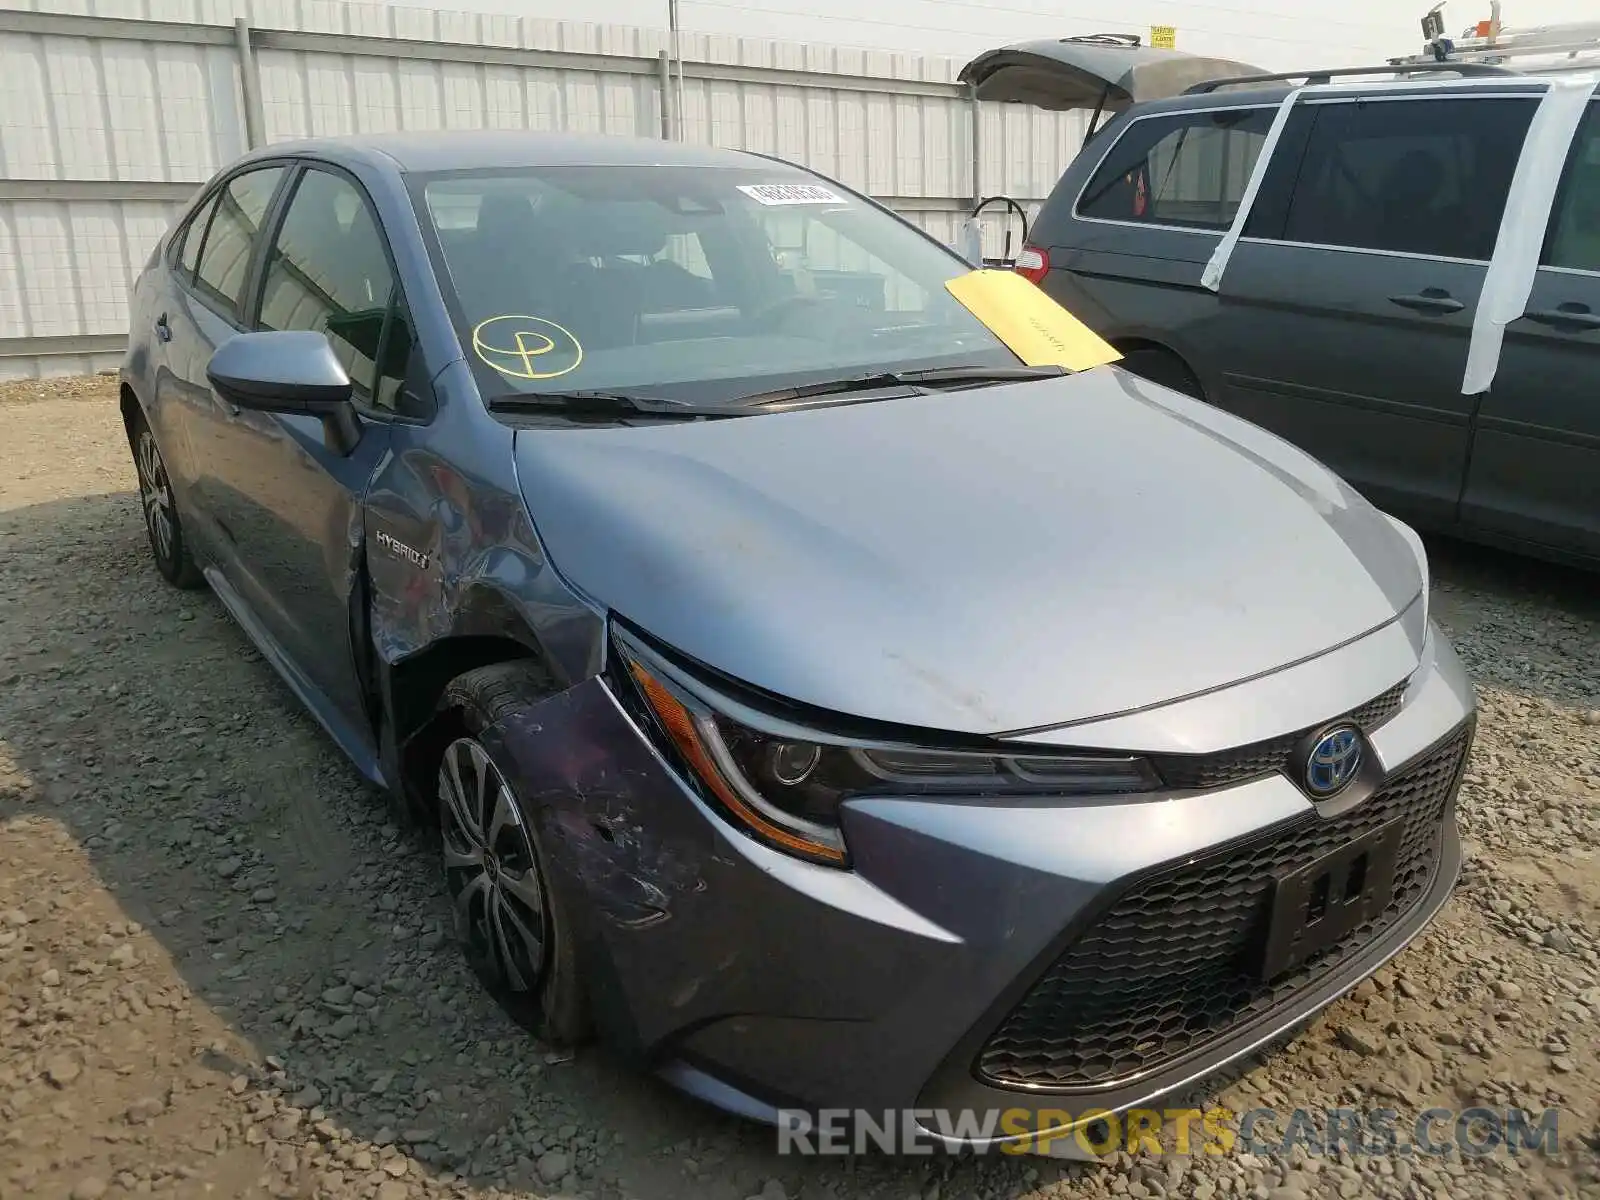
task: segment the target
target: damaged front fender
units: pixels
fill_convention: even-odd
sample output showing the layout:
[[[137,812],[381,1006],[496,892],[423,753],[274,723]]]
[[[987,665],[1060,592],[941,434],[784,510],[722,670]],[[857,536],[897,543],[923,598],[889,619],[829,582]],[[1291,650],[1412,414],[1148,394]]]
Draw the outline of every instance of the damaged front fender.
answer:
[[[500,763],[513,763],[516,792],[536,815],[541,841],[560,869],[582,888],[595,915],[620,928],[640,928],[670,918],[677,897],[706,887],[700,870],[706,850],[683,830],[659,829],[659,804],[646,799],[661,782],[653,755],[631,755],[626,729],[601,730],[612,699],[599,678],[592,679],[505,719],[479,735]],[[654,821],[645,815],[646,807],[657,809]]]
[[[557,887],[573,917],[598,1023],[624,1050],[660,1057],[677,1037],[732,1014],[781,1012],[817,1020],[856,1021],[878,1016],[885,999],[924,976],[935,959],[946,959],[959,943],[856,874],[793,859],[740,834],[715,816],[661,756],[598,676],[507,716],[479,735],[528,809]]]

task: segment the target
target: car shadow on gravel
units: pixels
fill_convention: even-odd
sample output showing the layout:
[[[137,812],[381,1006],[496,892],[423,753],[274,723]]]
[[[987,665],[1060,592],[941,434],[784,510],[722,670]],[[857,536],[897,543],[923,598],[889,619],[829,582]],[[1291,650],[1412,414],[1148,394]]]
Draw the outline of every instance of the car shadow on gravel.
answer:
[[[1434,583],[1433,609],[1476,681],[1539,698],[1561,707],[1600,709],[1600,675],[1592,661],[1595,633],[1600,627],[1600,574],[1441,537],[1427,538]]]
[[[1452,586],[1522,602],[1530,601],[1593,622],[1600,622],[1600,572],[1546,561],[1431,534],[1426,541],[1435,578]]]
[[[446,935],[447,915],[427,837],[393,824],[387,801],[359,777],[208,591],[177,592],[150,567],[135,493],[117,492],[0,512],[0,685],[0,756],[12,759],[12,784],[0,772],[0,827],[21,815],[59,822],[86,851],[99,881],[125,913],[158,941],[182,985],[256,1050],[250,1063],[211,1049],[201,1064],[229,1076],[241,1110],[232,1138],[259,1145],[289,1193],[310,1176],[328,1193],[371,1194],[401,1153],[417,1166],[400,1168],[410,1187],[465,1181],[545,1194],[731,1200],[752,1196],[916,1195],[941,1182],[947,1195],[1020,1195],[1033,1183],[1082,1172],[1035,1160],[805,1160],[779,1155],[773,1132],[721,1115],[624,1066],[599,1047],[572,1057],[551,1053],[508,1020],[473,978]]]

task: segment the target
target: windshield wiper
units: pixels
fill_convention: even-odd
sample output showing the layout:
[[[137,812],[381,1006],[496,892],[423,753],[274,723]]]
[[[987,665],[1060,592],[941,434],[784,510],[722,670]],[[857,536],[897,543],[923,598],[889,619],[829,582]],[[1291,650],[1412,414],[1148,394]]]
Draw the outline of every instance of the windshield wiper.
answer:
[[[623,417],[657,419],[716,419],[754,415],[761,406],[897,387],[987,385],[1058,377],[1070,373],[1060,367],[1007,367],[957,366],[889,372],[830,380],[741,396],[730,405],[701,405],[670,400],[624,390],[579,390],[532,393],[507,393],[489,398],[490,411],[530,413],[543,412],[566,417],[608,419]]]
[[[1066,368],[1054,365],[1005,367],[959,366],[932,368],[895,373],[899,378],[908,382],[935,384],[946,383],[995,383],[1018,382],[1058,377],[1071,374]]]
[[[1060,366],[1026,367],[952,366],[901,371],[883,372],[801,385],[742,396],[738,404],[756,406],[894,387],[1001,384],[1059,377],[1070,373]]]
[[[571,391],[532,393],[509,393],[489,398],[488,406],[491,411],[528,413],[543,412],[566,417],[615,418],[619,417],[679,419],[740,417],[754,415],[742,407],[699,405],[662,399],[632,392],[601,390],[575,390]]]

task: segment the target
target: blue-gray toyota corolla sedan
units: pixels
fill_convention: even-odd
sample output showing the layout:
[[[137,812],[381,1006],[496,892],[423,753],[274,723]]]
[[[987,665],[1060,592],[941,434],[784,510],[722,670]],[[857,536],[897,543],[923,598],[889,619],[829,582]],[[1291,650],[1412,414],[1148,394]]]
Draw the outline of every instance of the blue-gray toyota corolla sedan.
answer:
[[[1401,950],[1441,908],[1459,871],[1454,802],[1475,726],[1473,689],[1429,614],[1428,568],[1420,541],[1299,450],[1251,425],[1109,366],[1077,373],[1028,366],[944,286],[970,267],[910,224],[839,184],[763,156],[623,139],[516,133],[378,136],[271,146],[220,171],[164,237],[136,284],[121,396],[156,568],[176,586],[209,586],[361,771],[434,829],[464,955],[516,1016],[557,1044],[597,1033],[681,1087],[727,1109],[774,1122],[827,1109],[906,1113],[936,1142],[990,1145],[1167,1094],[1290,1030]],[[997,1127],[969,1113],[1054,1114]]]

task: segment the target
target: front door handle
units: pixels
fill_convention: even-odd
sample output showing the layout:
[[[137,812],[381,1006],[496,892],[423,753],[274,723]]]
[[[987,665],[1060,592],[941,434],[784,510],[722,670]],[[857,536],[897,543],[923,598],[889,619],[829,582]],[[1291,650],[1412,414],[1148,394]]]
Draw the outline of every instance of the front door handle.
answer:
[[[1595,314],[1587,305],[1576,303],[1569,303],[1552,310],[1543,310],[1531,311],[1525,314],[1529,320],[1558,329],[1571,332],[1580,332],[1600,330],[1600,315]]]
[[[167,314],[163,312],[155,321],[155,329],[158,339],[164,343],[171,341],[172,333]]]
[[[1465,309],[1464,303],[1454,298],[1441,289],[1429,288],[1418,294],[1390,296],[1391,303],[1417,312],[1444,315],[1459,313]]]

